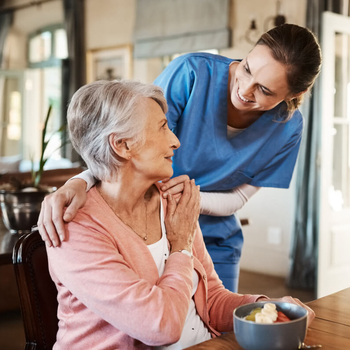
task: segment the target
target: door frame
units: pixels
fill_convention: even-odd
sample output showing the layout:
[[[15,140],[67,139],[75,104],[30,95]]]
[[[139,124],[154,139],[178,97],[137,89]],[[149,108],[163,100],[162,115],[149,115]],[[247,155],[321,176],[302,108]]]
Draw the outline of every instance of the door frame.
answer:
[[[343,227],[339,215],[331,209],[329,202],[329,189],[332,182],[333,150],[332,132],[334,120],[334,92],[335,70],[335,43],[334,36],[336,32],[350,35],[350,17],[348,17],[330,12],[324,12],[322,16],[322,36],[321,44],[323,56],[323,66],[321,74],[320,109],[322,128],[321,126],[320,153],[320,193],[318,248],[317,285],[317,298],[321,297],[334,292],[331,280],[331,273],[340,274],[345,271],[344,267],[336,267],[332,262],[332,239],[331,228],[339,229]],[[350,208],[346,208],[343,213],[350,219]],[[339,227],[336,226],[339,221]]]

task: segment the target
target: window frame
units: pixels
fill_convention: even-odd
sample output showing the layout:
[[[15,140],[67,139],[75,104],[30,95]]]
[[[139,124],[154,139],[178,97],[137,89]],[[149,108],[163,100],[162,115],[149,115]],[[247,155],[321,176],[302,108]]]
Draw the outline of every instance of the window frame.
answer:
[[[61,29],[65,29],[65,26],[61,23],[57,24],[56,24],[43,27],[33,32],[28,35],[27,46],[27,67],[30,68],[41,68],[50,67],[61,66],[61,64],[62,58],[57,58],[54,56],[55,42],[55,36],[54,34],[56,30]],[[43,61],[37,62],[30,62],[30,43],[33,38],[45,32],[50,32],[51,34],[51,53],[49,59]]]

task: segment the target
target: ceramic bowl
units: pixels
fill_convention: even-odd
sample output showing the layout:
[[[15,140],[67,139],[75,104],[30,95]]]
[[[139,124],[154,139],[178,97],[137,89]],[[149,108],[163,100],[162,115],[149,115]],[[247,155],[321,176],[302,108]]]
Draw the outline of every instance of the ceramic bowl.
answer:
[[[299,305],[285,302],[269,301],[262,301],[241,306],[235,309],[233,313],[234,321],[234,331],[236,339],[240,346],[246,350],[297,350],[303,342],[306,334],[307,324],[307,310]],[[292,320],[291,321],[282,323],[264,324],[248,321],[244,319],[252,310],[258,307],[263,307],[265,303],[275,303],[277,311],[281,311]]]

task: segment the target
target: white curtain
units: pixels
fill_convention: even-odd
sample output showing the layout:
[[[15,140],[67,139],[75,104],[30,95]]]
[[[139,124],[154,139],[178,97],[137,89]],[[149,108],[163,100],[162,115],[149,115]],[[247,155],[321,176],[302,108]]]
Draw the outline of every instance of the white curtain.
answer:
[[[5,44],[8,34],[10,28],[12,24],[13,18],[13,12],[2,12],[4,13],[0,13],[0,69],[2,66],[3,56]]]
[[[229,10],[230,0],[137,0],[136,17],[134,36],[134,58],[143,58],[156,57],[178,53],[208,49],[220,49],[230,47]]]

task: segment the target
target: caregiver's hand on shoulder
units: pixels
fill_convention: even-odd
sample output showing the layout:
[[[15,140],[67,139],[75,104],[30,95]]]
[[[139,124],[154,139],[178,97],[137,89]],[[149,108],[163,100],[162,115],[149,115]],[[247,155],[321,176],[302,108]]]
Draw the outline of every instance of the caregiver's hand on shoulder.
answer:
[[[44,201],[42,203],[41,209],[38,221],[38,226],[40,234],[48,247],[53,246],[57,246],[67,238],[64,225],[64,221],[69,222],[76,216],[78,209],[84,206],[86,199],[86,182],[81,179],[73,179],[68,182],[51,195],[45,197]],[[67,207],[66,211],[64,213],[64,207]]]
[[[181,175],[176,177],[163,180],[162,182],[161,189],[164,193],[163,192],[163,197],[166,198],[170,194],[172,195],[174,199],[178,202],[180,199],[184,189],[184,185],[185,181],[188,181],[189,179],[188,175]]]
[[[188,180],[184,182],[184,187],[182,195],[178,203],[176,201],[172,194],[167,195],[167,200],[168,204],[167,213],[165,219],[165,224],[167,232],[167,237],[171,246],[171,253],[185,249],[191,252],[198,219],[200,210],[200,196],[198,187],[195,184],[194,180]]]
[[[315,312],[309,307],[300,301],[299,299],[291,297],[292,296],[285,296],[283,297],[278,299],[274,299],[274,298],[268,300],[273,300],[278,301],[291,303],[299,305],[306,309],[308,311],[307,320],[307,326],[309,327],[315,317]],[[262,298],[258,300],[263,302],[264,298]]]

